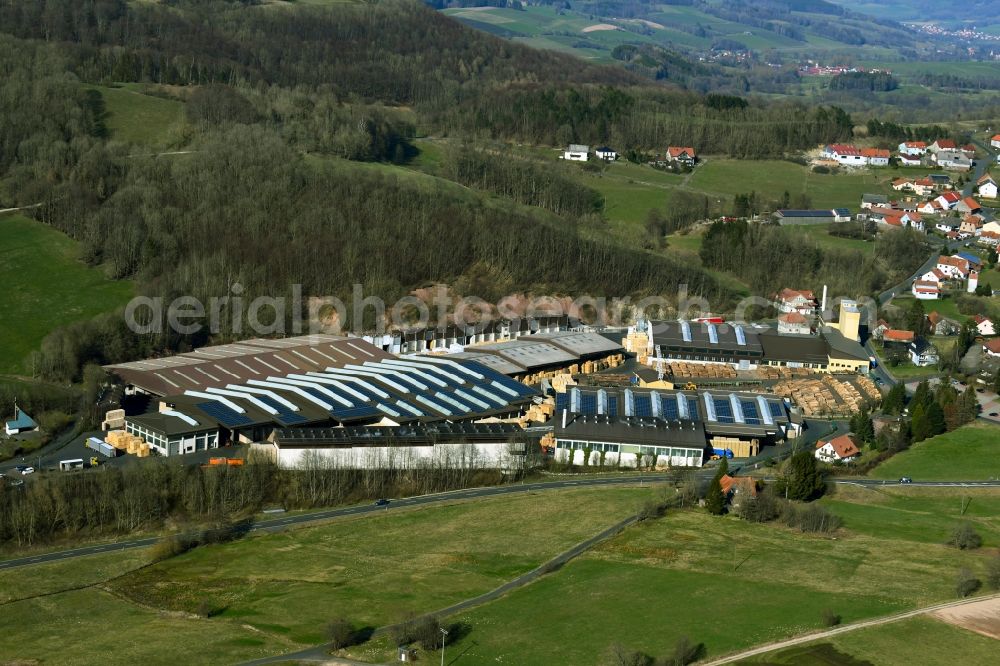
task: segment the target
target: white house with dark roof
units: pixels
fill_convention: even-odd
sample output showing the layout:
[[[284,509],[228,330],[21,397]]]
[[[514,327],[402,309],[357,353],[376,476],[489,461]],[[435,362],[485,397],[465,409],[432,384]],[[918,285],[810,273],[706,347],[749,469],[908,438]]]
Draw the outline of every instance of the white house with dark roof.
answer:
[[[588,161],[589,157],[589,146],[580,144],[570,144],[567,149],[563,152],[562,159],[572,161]]]

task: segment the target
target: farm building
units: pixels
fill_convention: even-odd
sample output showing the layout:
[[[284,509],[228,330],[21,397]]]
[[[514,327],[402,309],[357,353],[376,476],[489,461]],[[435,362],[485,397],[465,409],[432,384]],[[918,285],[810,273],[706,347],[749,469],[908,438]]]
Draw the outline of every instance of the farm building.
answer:
[[[563,152],[562,159],[572,161],[588,161],[589,157],[589,146],[578,144],[570,144],[567,149]]]

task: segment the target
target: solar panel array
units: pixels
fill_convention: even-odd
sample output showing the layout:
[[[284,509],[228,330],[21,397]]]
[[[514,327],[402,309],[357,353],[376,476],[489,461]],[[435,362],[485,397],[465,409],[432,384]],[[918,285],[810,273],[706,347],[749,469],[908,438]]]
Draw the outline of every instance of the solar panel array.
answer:
[[[742,407],[744,416],[745,422],[752,425],[761,425],[762,421],[757,403],[755,401],[747,399],[742,399],[740,403]]]
[[[239,427],[253,424],[253,420],[243,414],[239,413],[227,406],[215,401],[207,401],[195,405],[205,413],[220,423],[229,427]]]
[[[732,423],[736,422],[732,409],[732,405],[728,399],[712,397],[717,421],[723,423]]]

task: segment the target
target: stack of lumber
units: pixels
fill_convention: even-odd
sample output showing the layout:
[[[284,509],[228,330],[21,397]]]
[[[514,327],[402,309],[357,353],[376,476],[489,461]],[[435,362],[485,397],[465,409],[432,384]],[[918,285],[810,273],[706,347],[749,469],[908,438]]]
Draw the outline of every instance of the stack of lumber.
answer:
[[[681,361],[675,361],[665,365],[665,369],[667,374],[674,377],[695,378],[731,379],[737,376],[736,370],[732,366],[723,364],[711,364],[689,363]]]

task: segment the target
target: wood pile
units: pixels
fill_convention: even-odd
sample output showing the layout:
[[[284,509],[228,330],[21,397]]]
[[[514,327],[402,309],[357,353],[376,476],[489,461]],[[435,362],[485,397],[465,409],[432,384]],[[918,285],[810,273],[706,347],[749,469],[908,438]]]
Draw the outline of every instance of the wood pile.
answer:
[[[673,377],[694,378],[731,379],[736,378],[737,374],[735,369],[732,366],[724,364],[707,364],[680,362],[672,362],[665,365],[666,374]]]
[[[880,391],[873,381],[866,377],[860,376],[854,380],[864,395],[866,395],[869,400],[876,403],[880,401],[882,396]]]
[[[864,394],[850,381],[839,379],[830,375],[825,375],[820,379],[815,378],[797,379],[787,379],[774,384],[770,390],[774,393],[790,399],[801,408],[803,415],[807,417],[820,416],[849,416],[865,408],[874,400],[865,388]]]
[[[813,371],[805,368],[793,368],[774,366],[759,366],[755,372],[757,378],[765,380],[787,379],[812,376]]]
[[[716,436],[711,439],[710,445],[714,448],[719,449],[728,449],[732,451],[735,458],[743,458],[758,455],[760,450],[760,444],[758,439],[752,439],[748,441],[732,437]]]
[[[149,446],[142,438],[122,430],[115,430],[109,432],[106,437],[106,441],[116,449],[141,457],[149,456]]]

